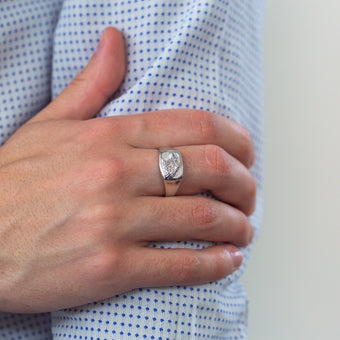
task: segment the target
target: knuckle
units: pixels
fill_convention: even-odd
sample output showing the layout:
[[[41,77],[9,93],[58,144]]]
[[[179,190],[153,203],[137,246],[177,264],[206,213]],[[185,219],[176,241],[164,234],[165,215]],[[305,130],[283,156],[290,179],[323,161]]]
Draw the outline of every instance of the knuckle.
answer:
[[[215,222],[217,218],[217,214],[216,207],[211,203],[213,202],[207,202],[209,201],[203,199],[199,199],[195,201],[194,201],[191,208],[192,224],[197,227],[198,227],[204,231],[210,230],[214,225],[214,221]]]
[[[204,159],[208,166],[214,173],[222,175],[225,175],[230,172],[231,168],[231,165],[227,160],[225,156],[225,152],[221,147],[214,145],[205,145],[204,148]]]
[[[247,199],[249,203],[249,207],[246,212],[247,215],[249,216],[254,212],[255,208],[256,199],[257,187],[255,179],[252,175],[250,178],[250,180],[248,186],[247,195]]]
[[[237,231],[236,236],[241,246],[242,245],[246,245],[248,244],[250,228],[250,223],[246,215],[242,213],[240,213],[239,221],[238,222],[237,227]]]
[[[73,78],[68,86],[68,87],[72,87],[72,90],[75,91],[79,91],[80,88],[79,85],[84,84],[87,80],[86,72],[86,68],[84,68]]]
[[[91,146],[93,144],[98,140],[100,128],[99,125],[102,125],[101,122],[97,122],[94,118],[94,120],[90,120],[82,122],[82,127],[74,134],[74,138],[76,139],[77,144],[82,145],[87,145]]]
[[[202,139],[202,140],[207,141],[214,140],[216,136],[217,131],[216,124],[216,120],[213,114],[213,113],[205,111],[194,111],[192,112],[191,113],[191,123],[194,130],[198,131],[198,133]]]
[[[197,199],[199,200],[194,201],[191,208],[191,217],[193,226],[197,227],[202,232],[207,232],[213,228],[215,224],[217,217],[217,213],[216,208],[212,203],[207,200],[201,199]]]
[[[88,129],[84,132],[88,134],[88,137],[93,138],[96,140],[102,140],[102,138],[108,138],[106,137],[112,138],[112,136],[118,136],[121,130],[121,120],[115,117],[115,119],[99,118],[94,119],[87,121],[88,123]]]
[[[257,187],[255,178],[252,176],[251,175],[250,182],[248,192],[249,197],[252,197],[250,198],[255,199],[257,190]]]
[[[176,264],[176,266],[174,269],[175,273],[174,273],[178,281],[184,283],[193,282],[193,281],[198,274],[200,269],[200,262],[197,256],[193,255],[185,255],[180,258],[180,262]]]
[[[101,253],[91,259],[88,270],[90,276],[105,285],[105,283],[110,283],[113,279],[113,274],[118,275],[123,272],[122,265],[119,254],[117,251],[110,249],[104,249]]]
[[[96,97],[101,97],[104,101],[108,99],[111,93],[108,89],[102,86],[100,81],[99,83],[97,77],[91,77],[90,72],[89,72],[87,67],[85,67],[73,78],[68,86],[71,87],[73,92],[77,92],[84,91],[83,85],[90,81],[94,84],[94,88],[96,95]]]
[[[86,210],[86,219],[90,226],[96,226],[93,228],[93,232],[98,233],[105,237],[109,236],[107,234],[112,232],[111,228],[112,224],[118,227],[119,223],[122,219],[122,215],[118,208],[114,208],[108,204],[97,204],[92,206]]]
[[[95,194],[106,193],[110,189],[114,189],[119,196],[119,191],[123,189],[127,174],[128,170],[127,169],[126,161],[123,159],[116,158],[118,159],[103,159],[97,160],[91,164],[87,166],[84,170],[77,174],[77,178],[76,182],[71,187],[77,186],[81,192],[88,197],[87,195],[93,196]]]
[[[247,166],[251,166],[254,161],[255,153],[254,148],[254,144],[251,136],[247,129],[243,128],[245,127],[240,126],[239,135],[239,146],[241,157],[244,161]]]
[[[212,280],[215,281],[220,279],[224,277],[229,274],[229,268],[227,259],[225,255],[223,254],[219,255],[221,256],[216,256],[216,258],[213,269],[212,276]]]
[[[149,116],[145,114],[141,114],[131,117],[129,120],[129,130],[134,132],[133,133],[133,134],[138,136],[146,134],[144,133],[149,130],[149,125],[148,118]]]
[[[107,246],[111,244],[113,245],[118,242],[121,242],[125,239],[126,231],[122,222],[124,219],[124,214],[121,209],[114,207],[110,204],[96,204],[82,210],[72,219],[74,227],[73,226],[74,231],[77,236],[77,240],[96,253],[103,254],[107,250]],[[112,228],[114,225],[114,231]]]
[[[95,174],[96,178],[99,182],[103,181],[105,183],[109,182],[110,183],[120,182],[123,178],[124,179],[127,173],[127,164],[125,160],[120,158],[117,158],[113,159],[106,159],[99,161],[97,165],[95,166],[96,170]]]

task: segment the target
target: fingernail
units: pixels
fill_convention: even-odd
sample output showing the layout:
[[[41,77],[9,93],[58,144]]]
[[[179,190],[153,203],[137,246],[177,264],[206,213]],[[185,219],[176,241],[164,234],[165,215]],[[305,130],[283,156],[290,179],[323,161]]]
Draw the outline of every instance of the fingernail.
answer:
[[[230,254],[232,258],[233,264],[235,270],[239,268],[242,263],[243,259],[243,255],[242,252],[237,249],[233,250],[230,250]]]

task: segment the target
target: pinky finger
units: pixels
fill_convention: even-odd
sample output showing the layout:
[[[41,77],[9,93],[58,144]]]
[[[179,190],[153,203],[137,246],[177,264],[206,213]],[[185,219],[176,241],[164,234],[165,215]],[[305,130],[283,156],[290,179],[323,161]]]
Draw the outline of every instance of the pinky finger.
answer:
[[[129,268],[134,268],[134,272],[130,273],[133,277],[131,282],[135,282],[136,288],[185,285],[202,284],[218,280],[232,273],[239,268],[243,260],[243,256],[239,249],[229,244],[227,245],[219,245],[199,250],[187,249],[160,249],[148,248],[138,249],[138,256],[134,257],[134,264]]]

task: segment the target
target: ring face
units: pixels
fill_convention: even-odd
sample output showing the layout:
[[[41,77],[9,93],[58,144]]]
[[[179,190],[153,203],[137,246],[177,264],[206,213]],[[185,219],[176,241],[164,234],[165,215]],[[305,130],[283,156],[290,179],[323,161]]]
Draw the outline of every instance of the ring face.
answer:
[[[176,191],[177,191],[182,179],[183,175],[183,163],[181,155],[179,151],[175,150],[166,150],[164,151],[160,151],[159,156],[159,164],[160,170],[164,180],[165,186],[165,192],[166,196],[171,196],[175,195]]]

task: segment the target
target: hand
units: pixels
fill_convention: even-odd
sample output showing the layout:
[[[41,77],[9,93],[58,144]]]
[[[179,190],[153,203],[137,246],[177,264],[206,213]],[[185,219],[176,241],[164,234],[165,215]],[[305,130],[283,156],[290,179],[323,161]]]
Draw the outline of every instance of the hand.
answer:
[[[253,212],[255,201],[255,181],[248,169],[254,163],[254,148],[248,133],[239,125],[216,114],[194,110],[168,110],[137,115],[92,119],[117,89],[125,74],[125,56],[123,38],[115,28],[107,28],[103,34],[98,49],[87,66],[54,101],[17,131],[0,150],[0,310],[11,312],[42,312],[79,305],[107,298],[119,293],[141,287],[198,284],[220,279],[236,270],[242,262],[242,255],[235,246],[247,246],[253,237],[253,229],[246,216]],[[184,165],[183,182],[176,197],[164,197],[164,188],[158,165],[158,149],[162,147],[175,148],[182,153]],[[184,249],[152,249],[147,246],[151,241],[191,240],[193,239],[213,241],[225,243],[202,250]],[[210,191],[219,201],[194,195],[203,191]]]

